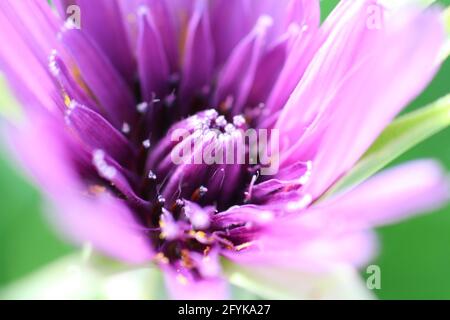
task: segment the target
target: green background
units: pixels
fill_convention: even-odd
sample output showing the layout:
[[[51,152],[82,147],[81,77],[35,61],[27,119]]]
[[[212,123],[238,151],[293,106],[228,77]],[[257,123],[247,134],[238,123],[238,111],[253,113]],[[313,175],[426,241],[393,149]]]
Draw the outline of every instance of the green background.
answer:
[[[393,226],[385,227],[378,230],[380,241],[380,256],[373,262],[381,267],[382,289],[375,291],[381,299],[450,299],[450,205],[434,213],[418,217]],[[15,167],[4,148],[0,148],[0,287],[5,285],[23,276],[58,257],[74,250],[71,246],[61,241],[47,223],[42,208],[42,203],[37,189],[32,187]],[[450,128],[417,146],[395,162],[396,164],[416,158],[431,157],[439,159],[450,172]],[[450,92],[450,59],[447,59],[437,76],[425,92],[408,107],[407,111],[423,106]],[[324,18],[338,1],[332,0],[322,0]],[[450,5],[450,0],[439,1],[445,5]],[[365,276],[364,269],[361,274]]]

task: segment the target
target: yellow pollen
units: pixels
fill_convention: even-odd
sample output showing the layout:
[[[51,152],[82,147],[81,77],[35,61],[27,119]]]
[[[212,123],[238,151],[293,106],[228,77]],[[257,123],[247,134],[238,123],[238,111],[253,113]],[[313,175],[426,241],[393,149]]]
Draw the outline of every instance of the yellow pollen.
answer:
[[[180,274],[179,273],[176,278],[179,283],[183,285],[187,285],[188,283],[188,281],[186,277]]]
[[[66,94],[64,94],[64,102],[67,108],[68,106],[69,108],[71,101],[70,97]]]
[[[191,258],[190,259],[189,251],[185,249],[184,248],[181,252],[182,265],[185,267],[190,269],[194,267],[194,264]]]
[[[168,264],[169,262],[168,258],[162,253],[161,252],[159,253],[155,256],[155,260],[158,262],[165,264]]]
[[[103,186],[99,185],[91,185],[90,187],[89,185],[88,191],[92,194],[97,195],[105,192],[106,190],[107,189]]]
[[[196,237],[201,239],[205,239],[206,237],[206,233],[202,231],[198,231],[197,233],[196,231]]]
[[[72,75],[75,81],[82,89],[85,93],[97,102],[98,102],[96,97],[95,96],[82,77],[81,72],[76,65],[71,68]]]

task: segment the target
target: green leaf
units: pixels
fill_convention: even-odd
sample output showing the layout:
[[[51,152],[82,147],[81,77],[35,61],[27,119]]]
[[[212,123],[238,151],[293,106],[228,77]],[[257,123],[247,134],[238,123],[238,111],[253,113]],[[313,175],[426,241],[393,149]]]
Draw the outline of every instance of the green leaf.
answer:
[[[387,127],[352,170],[332,187],[325,197],[362,182],[377,172],[398,157],[416,145],[449,126],[450,124],[450,96],[449,94],[428,106],[400,117]]]
[[[447,7],[443,14],[443,18],[446,29],[448,36],[445,43],[441,59],[442,59],[443,62],[450,54],[450,7]]]
[[[223,264],[224,271],[227,277],[232,284],[267,299],[299,299],[303,300],[310,299],[373,299],[374,295],[368,290],[356,269],[348,266],[340,266],[326,273],[318,273],[304,272],[297,270],[255,266],[249,267],[239,266],[229,261],[225,261]]]

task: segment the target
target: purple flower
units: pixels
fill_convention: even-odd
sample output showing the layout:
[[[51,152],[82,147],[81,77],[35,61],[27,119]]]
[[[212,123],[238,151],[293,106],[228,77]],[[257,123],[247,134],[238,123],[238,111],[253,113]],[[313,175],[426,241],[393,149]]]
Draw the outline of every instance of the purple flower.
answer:
[[[342,1],[319,29],[319,1],[307,0],[276,1],[192,0],[54,0],[62,18],[58,17],[44,1],[5,1],[0,1],[0,64],[17,96],[25,107],[26,116],[21,126],[10,134],[12,146],[25,168],[29,170],[54,206],[54,219],[63,232],[79,242],[90,242],[101,252],[130,263],[156,262],[164,272],[169,292],[176,298],[219,298],[227,296],[227,286],[221,274],[220,256],[240,264],[324,272],[340,265],[361,266],[373,257],[375,244],[372,228],[433,207],[448,199],[447,188],[441,168],[432,161],[422,160],[386,171],[355,187],[321,201],[322,195],[349,171],[399,111],[425,87],[437,69],[436,61],[445,36],[438,9],[387,11],[375,1]],[[279,133],[279,171],[269,175],[260,174],[266,164],[259,159],[252,163],[173,163],[173,152],[200,139],[201,143],[189,154],[192,158],[210,149],[232,152],[242,140],[242,132],[251,128]],[[67,17],[66,8],[78,4],[80,17]],[[186,139],[174,141],[171,136],[178,128],[187,133]],[[246,156],[251,146],[245,144]]]

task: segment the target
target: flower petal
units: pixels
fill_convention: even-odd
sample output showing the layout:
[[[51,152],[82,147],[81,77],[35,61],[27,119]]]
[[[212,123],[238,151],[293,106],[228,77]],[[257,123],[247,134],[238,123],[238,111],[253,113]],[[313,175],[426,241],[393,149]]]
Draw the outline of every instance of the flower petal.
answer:
[[[79,30],[73,29],[68,30],[64,30],[61,35],[61,40],[72,54],[74,60],[83,80],[91,92],[98,100],[102,109],[105,110],[109,120],[114,124],[116,128],[121,128],[124,122],[132,123],[137,111],[136,111],[134,98],[128,86],[111,63],[91,39]]]
[[[346,229],[355,229],[370,228],[395,222],[413,214],[435,209],[450,199],[449,181],[440,165],[431,160],[418,160],[390,169],[375,176],[354,189],[320,203],[312,209],[320,212],[313,213],[318,220],[322,218],[332,224],[346,225]]]
[[[267,299],[289,299],[316,300],[373,299],[373,295],[369,291],[360,277],[357,270],[349,266],[340,266],[328,272],[308,272],[287,268],[272,268],[257,266],[252,266],[251,268],[238,266],[227,262],[225,270],[231,282],[237,286],[241,287]]]
[[[57,48],[56,33],[58,29],[53,15],[46,3],[34,1],[28,4],[21,1],[0,1],[0,41],[4,44],[0,49],[0,67],[12,85],[13,90],[22,103],[28,107],[35,106],[48,108],[54,111],[59,95],[58,90],[54,84],[48,69],[48,56],[51,50]]]
[[[126,204],[106,194],[93,199],[82,198],[78,195],[64,199],[58,198],[53,200],[55,212],[52,216],[61,230],[72,239],[80,243],[92,243],[93,246],[102,252],[110,256],[124,261],[129,263],[138,264],[150,261],[153,256],[151,245],[146,231],[135,219],[132,213]]]
[[[88,195],[87,189],[76,170],[73,159],[81,152],[78,148],[72,151],[69,138],[61,126],[57,125],[54,120],[41,114],[36,114],[32,117],[33,122],[26,123],[23,128],[9,132],[14,134],[8,135],[10,148],[16,154],[22,165],[34,180],[43,188],[45,197],[50,200],[53,207],[51,219],[74,240],[80,243],[91,242],[94,247],[111,256],[132,263],[141,263],[149,260],[153,255],[148,237],[145,230],[137,222],[133,214],[124,202],[104,193],[93,196]]]
[[[116,129],[106,120],[100,115],[94,111],[72,100],[71,109],[67,112],[66,121],[69,126],[75,129],[80,139],[92,149],[102,149],[117,161],[123,163],[136,155],[136,151],[127,140],[122,133]]]
[[[163,96],[168,92],[169,78],[169,66],[164,49],[164,45],[154,22],[154,19],[150,11],[143,9],[140,14],[139,32],[137,49],[137,53],[139,76],[141,83],[141,89],[143,94],[144,100],[150,102],[153,98],[154,93],[159,97]]]
[[[436,59],[443,41],[443,30],[439,17],[439,10],[431,9],[425,12],[413,10],[404,10],[395,15],[395,20],[386,18],[384,27],[377,29],[367,27],[367,7],[371,5],[371,1],[367,1],[353,13],[349,12],[351,23],[347,23],[334,31],[319,51],[301,82],[291,97],[281,115],[276,127],[280,129],[280,135],[285,136],[291,141],[291,147],[282,154],[282,163],[286,164],[294,160],[313,160],[314,166],[311,182],[307,189],[315,198],[321,194],[356,162],[399,111],[429,82],[436,70]],[[302,105],[302,110],[300,120],[296,115]],[[385,47],[390,47],[389,56],[385,55]]]
[[[199,279],[197,280],[189,277],[189,274],[183,275],[171,269],[167,268],[164,273],[167,289],[172,299],[179,300],[224,300],[229,298],[230,296],[229,288],[227,283],[224,279],[218,278]]]
[[[134,78],[135,63],[123,22],[124,18],[121,11],[118,1],[100,0],[93,1],[85,0],[56,0],[55,4],[59,10],[60,14],[64,19],[68,16],[67,9],[71,5],[77,5],[80,9],[80,20],[82,32],[86,32],[95,42],[99,47],[104,55],[108,57],[109,61],[126,80],[131,84]]]
[[[182,50],[183,54],[182,60],[182,71],[180,89],[181,101],[185,102],[184,108],[190,107],[191,99],[198,95],[205,86],[209,86],[213,76],[214,60],[214,50],[211,32],[209,13],[207,9],[207,2],[204,0],[196,1],[196,6],[187,26],[186,37]]]
[[[232,52],[223,69],[218,79],[218,86],[215,95],[215,106],[225,105],[226,99],[232,98],[233,104],[225,108],[232,108],[232,114],[236,115],[240,114],[243,108],[251,89],[261,57],[263,55],[267,32],[270,27],[273,23],[272,19],[268,16],[263,16],[258,21],[255,27],[246,37],[241,40]]]
[[[293,22],[299,26],[308,25],[311,29],[315,29],[319,26],[320,16],[319,1],[315,0],[297,0],[275,1],[269,0],[247,1],[249,0],[239,1],[215,0],[211,2],[211,23],[216,52],[216,62],[219,67],[228,59],[230,54],[241,39],[245,37],[252,29],[260,16],[264,15],[268,15],[274,20],[274,27],[269,32],[269,42],[276,42],[279,36],[285,33]],[[227,24],[222,22],[227,20]]]

